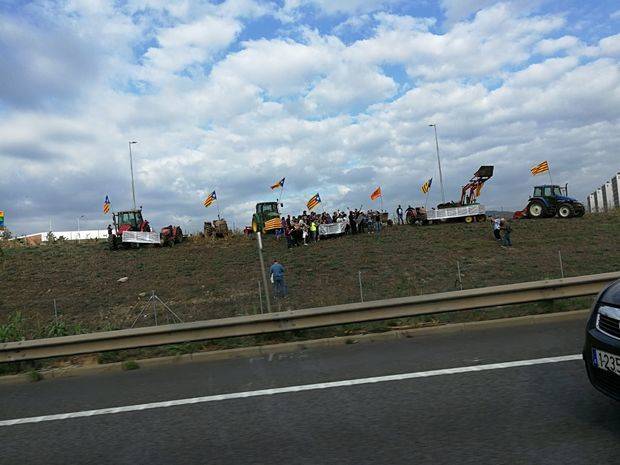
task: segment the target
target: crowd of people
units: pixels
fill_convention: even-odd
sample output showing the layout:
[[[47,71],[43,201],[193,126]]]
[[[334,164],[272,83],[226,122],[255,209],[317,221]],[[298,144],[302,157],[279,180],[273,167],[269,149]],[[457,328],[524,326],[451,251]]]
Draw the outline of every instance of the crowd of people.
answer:
[[[316,242],[320,239],[320,225],[327,225],[335,223],[339,223],[344,224],[343,232],[352,234],[369,233],[380,234],[382,227],[382,216],[381,212],[373,210],[363,211],[358,209],[354,209],[347,212],[338,210],[332,213],[324,212],[320,213],[303,211],[299,216],[293,216],[289,215],[281,218],[281,229],[276,231],[276,238],[284,237],[286,239],[288,248],[304,245],[307,246],[309,243]]]

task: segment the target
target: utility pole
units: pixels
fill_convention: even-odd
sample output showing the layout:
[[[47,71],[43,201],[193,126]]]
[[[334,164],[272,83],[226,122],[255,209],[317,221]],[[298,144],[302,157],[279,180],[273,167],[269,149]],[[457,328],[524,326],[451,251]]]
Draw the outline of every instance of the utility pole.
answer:
[[[130,141],[128,142],[129,148],[130,165],[131,175],[132,192],[133,204],[133,210],[136,210],[136,206],[135,187],[134,180],[133,167],[132,152],[131,147],[132,145],[137,143],[137,141]]]
[[[428,125],[434,128],[434,129],[436,145],[436,151],[438,163],[439,173],[440,183],[442,195],[442,203],[445,203],[445,195],[443,182],[442,171],[439,152],[438,143],[437,129],[436,124],[430,124]]]

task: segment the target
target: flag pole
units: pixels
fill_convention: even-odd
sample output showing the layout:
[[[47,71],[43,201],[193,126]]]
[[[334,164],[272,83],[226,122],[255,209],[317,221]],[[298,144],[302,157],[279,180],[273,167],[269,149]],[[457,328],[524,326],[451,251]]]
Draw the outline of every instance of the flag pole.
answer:
[[[430,189],[428,189],[425,196],[425,205],[424,207],[426,211],[427,208],[428,198],[430,191]]]
[[[547,171],[550,179],[551,184],[553,184],[553,182],[550,169],[549,167]]]
[[[383,196],[381,193],[380,200],[380,204],[381,212],[383,212]]]
[[[219,203],[219,196],[216,195],[216,205],[218,213],[218,220],[221,220],[221,217]]]
[[[281,196],[279,201],[280,201],[281,204],[283,202],[284,192],[284,184],[282,184],[281,189]]]

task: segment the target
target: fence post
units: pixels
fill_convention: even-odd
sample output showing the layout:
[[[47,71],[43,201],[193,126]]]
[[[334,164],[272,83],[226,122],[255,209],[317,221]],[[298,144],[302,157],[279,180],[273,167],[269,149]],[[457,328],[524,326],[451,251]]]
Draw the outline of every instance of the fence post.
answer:
[[[260,313],[263,314],[263,300],[262,296],[261,283],[259,279],[258,282],[258,290],[260,306]]]
[[[358,273],[358,277],[360,293],[360,298],[361,302],[364,302],[363,291],[362,279],[361,274],[361,270],[359,270]]]
[[[460,264],[458,260],[457,261],[457,280],[460,290],[463,290],[462,278],[460,268]]]
[[[562,257],[561,250],[558,250],[559,262],[560,266],[561,276],[563,278],[565,277],[564,272],[563,266],[563,262]]]
[[[56,300],[54,297],[53,301],[54,311],[54,315],[56,321],[58,318],[58,314],[57,309]]]
[[[262,242],[261,232],[257,232],[257,236],[258,248],[260,263],[263,283],[265,290],[267,312],[271,314],[271,304],[269,296],[268,287],[268,283],[265,268],[262,250],[263,249]]]

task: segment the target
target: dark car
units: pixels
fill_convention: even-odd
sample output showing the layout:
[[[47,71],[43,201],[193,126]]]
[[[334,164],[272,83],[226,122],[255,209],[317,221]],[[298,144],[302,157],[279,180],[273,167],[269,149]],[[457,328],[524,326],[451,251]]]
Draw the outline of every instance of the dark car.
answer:
[[[607,287],[599,294],[587,323],[586,332],[586,338],[583,355],[589,379],[596,388],[605,394],[620,401],[620,279]]]

